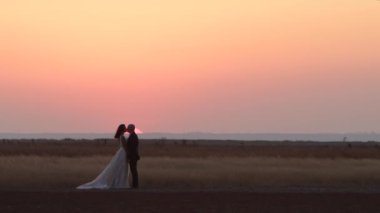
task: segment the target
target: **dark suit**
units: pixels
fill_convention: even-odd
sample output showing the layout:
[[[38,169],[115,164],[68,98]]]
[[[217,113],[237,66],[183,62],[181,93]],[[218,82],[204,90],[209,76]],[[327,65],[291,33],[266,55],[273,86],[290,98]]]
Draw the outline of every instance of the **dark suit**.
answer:
[[[132,186],[133,188],[137,188],[138,186],[138,177],[137,166],[137,162],[140,158],[138,151],[139,140],[137,134],[133,132],[132,134],[131,132],[127,140],[126,147],[127,160],[129,164],[131,173],[132,175]]]

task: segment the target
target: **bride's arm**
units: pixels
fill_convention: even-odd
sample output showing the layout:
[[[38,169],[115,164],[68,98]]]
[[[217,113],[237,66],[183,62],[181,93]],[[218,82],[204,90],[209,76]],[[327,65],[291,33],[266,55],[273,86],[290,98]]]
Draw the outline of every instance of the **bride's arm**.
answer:
[[[124,135],[120,137],[120,142],[125,151],[127,151],[127,141]]]

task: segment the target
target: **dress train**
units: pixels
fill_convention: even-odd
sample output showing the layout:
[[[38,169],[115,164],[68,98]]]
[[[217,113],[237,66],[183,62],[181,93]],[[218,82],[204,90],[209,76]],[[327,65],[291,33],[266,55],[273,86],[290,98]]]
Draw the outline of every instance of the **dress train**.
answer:
[[[121,146],[112,159],[102,172],[92,181],[81,185],[76,188],[79,189],[100,189],[121,188],[129,188],[128,179],[128,165],[126,159],[126,153],[122,146]]]

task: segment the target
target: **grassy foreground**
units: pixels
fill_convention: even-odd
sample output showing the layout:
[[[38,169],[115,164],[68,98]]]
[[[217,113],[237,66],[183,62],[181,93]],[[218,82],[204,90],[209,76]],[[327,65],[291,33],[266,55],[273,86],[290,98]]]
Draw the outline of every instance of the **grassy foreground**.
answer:
[[[357,151],[353,146],[337,145],[328,147],[324,146],[301,146],[277,144],[241,146],[223,145],[181,144],[146,143],[141,146],[142,159],[139,163],[141,186],[145,188],[186,189],[228,189],[249,190],[258,187],[281,187],[285,186],[300,187],[365,187],[380,186],[380,161],[374,153],[379,152],[377,146],[358,146]],[[0,170],[2,174],[0,178],[0,189],[68,189],[89,181],[95,178],[110,160],[117,149],[117,144],[113,143],[33,143],[0,143]]]
[[[363,186],[380,185],[380,161],[369,159],[358,160],[354,159],[298,159],[260,158],[216,158],[196,159],[184,158],[150,157],[142,160],[139,166],[140,170],[141,185],[148,188],[166,188],[213,189],[217,188],[222,189],[252,189],[259,186]],[[110,157],[103,156],[83,157],[77,157],[73,158],[65,157],[14,156],[0,157],[0,169],[3,173],[0,177],[0,188],[74,188],[78,185],[89,181],[96,177],[109,161]]]

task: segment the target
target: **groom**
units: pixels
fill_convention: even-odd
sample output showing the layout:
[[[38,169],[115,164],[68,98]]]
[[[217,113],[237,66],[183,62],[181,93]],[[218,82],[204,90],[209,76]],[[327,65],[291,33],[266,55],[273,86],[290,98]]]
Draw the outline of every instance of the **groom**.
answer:
[[[126,147],[127,160],[129,164],[131,173],[132,175],[132,188],[138,188],[138,177],[137,166],[137,162],[140,158],[138,151],[139,140],[137,135],[135,132],[135,125],[133,124],[129,124],[126,130],[129,134],[129,136],[127,140]]]

